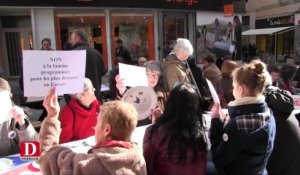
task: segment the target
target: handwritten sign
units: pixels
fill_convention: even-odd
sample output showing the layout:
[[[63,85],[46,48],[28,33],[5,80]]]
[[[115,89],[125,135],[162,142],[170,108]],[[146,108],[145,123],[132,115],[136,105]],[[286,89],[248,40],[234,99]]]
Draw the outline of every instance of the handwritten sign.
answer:
[[[24,89],[24,95],[26,96],[37,97],[46,96],[51,88],[51,87],[55,87],[58,95],[68,94],[79,93],[83,92],[85,71],[86,57],[86,50],[81,50],[79,51],[23,51],[23,67]]]
[[[119,70],[120,78],[124,80],[124,82],[123,82],[125,86],[133,87],[140,86],[144,86],[148,87],[148,82],[147,78],[146,71],[145,67],[134,66],[125,64],[119,63]]]
[[[11,118],[9,114],[12,108],[12,103],[10,99],[10,95],[8,94],[11,94],[7,91],[3,91],[1,92],[0,93],[0,117],[1,115],[0,120],[0,124],[4,122],[9,120]]]

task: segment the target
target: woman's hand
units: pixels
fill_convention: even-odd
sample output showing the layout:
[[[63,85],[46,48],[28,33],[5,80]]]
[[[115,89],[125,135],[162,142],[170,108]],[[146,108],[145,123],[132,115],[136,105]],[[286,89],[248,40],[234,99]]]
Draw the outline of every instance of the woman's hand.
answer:
[[[17,106],[14,106],[11,110],[10,112],[12,117],[17,121],[20,127],[20,128],[24,127],[25,123],[25,114],[23,109]]]
[[[119,74],[115,77],[116,85],[117,89],[118,89],[120,95],[123,95],[125,93],[126,89],[126,88],[123,82],[124,80],[125,79],[121,79]]]
[[[149,118],[153,124],[160,116],[161,118],[162,113],[163,114],[162,110],[158,107],[156,109],[152,109],[151,112],[151,116]]]
[[[52,88],[49,93],[45,98],[43,104],[43,105],[46,109],[48,114],[48,117],[58,117],[59,111],[60,113],[60,108],[57,98],[56,91],[55,93],[55,88]]]
[[[211,118],[220,118],[221,114],[220,116],[221,112],[221,109],[220,104],[214,104],[211,110],[212,111]]]

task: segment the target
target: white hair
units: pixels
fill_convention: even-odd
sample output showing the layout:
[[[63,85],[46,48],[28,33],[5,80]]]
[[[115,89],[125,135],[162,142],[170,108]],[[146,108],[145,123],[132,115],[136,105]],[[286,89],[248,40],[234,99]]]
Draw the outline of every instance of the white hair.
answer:
[[[90,79],[88,78],[84,78],[84,86],[83,91],[84,91],[91,86],[93,87],[93,85]],[[74,93],[76,94],[71,94],[72,97],[78,100],[78,98],[79,100],[78,95],[82,93]]]
[[[193,47],[191,43],[188,39],[182,38],[178,38],[177,41],[176,46],[175,44],[174,49],[175,53],[177,51],[181,51],[189,55],[192,55],[193,53]]]

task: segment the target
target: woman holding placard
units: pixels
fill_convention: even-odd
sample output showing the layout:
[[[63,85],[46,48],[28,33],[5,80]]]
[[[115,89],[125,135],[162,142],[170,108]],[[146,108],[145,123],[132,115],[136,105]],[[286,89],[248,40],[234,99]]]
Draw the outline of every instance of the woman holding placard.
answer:
[[[100,103],[96,98],[94,93],[95,89],[93,86],[91,81],[86,77],[84,80],[84,88],[83,92],[71,95],[71,99],[69,103],[62,108],[61,115],[61,119],[60,117],[62,131],[60,137],[60,143],[64,143],[76,140],[80,140],[86,138],[95,134],[94,127],[97,121],[97,108],[99,107]]]
[[[147,78],[148,82],[148,87],[152,88],[156,92],[158,104],[156,109],[154,109],[149,117],[143,121],[138,121],[138,126],[149,124],[152,122],[154,122],[157,118],[161,116],[163,110],[166,102],[167,97],[167,93],[165,92],[164,87],[163,79],[161,74],[162,72],[160,63],[156,61],[149,61],[144,64],[144,66],[146,69]],[[116,76],[116,86],[119,92],[119,95],[122,96],[126,91],[127,90],[123,83],[123,81],[124,80],[120,79],[120,75]]]
[[[38,140],[38,135],[29,121],[24,112],[21,108],[17,106],[13,106],[11,99],[10,101],[11,91],[10,86],[6,80],[0,77],[0,95],[1,105],[0,134],[1,132],[0,140],[1,144],[0,145],[0,157],[2,157],[13,154],[19,153],[19,144],[23,141],[34,141]]]

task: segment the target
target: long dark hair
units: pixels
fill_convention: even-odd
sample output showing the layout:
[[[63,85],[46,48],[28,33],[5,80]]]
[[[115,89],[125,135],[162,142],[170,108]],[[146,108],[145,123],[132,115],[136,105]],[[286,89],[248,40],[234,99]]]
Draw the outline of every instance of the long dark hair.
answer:
[[[150,142],[152,142],[153,136],[156,132],[160,137],[159,145],[163,145],[167,141],[168,150],[167,153],[169,160],[176,164],[185,163],[187,159],[187,153],[188,149],[191,149],[193,153],[192,161],[194,162],[198,160],[198,154],[201,152],[206,151],[206,138],[204,130],[201,103],[200,97],[197,94],[192,85],[184,83],[177,86],[172,90],[166,104],[166,107],[163,114],[152,127],[150,133]],[[180,155],[174,161],[173,155]],[[162,128],[165,132],[160,132]]]

